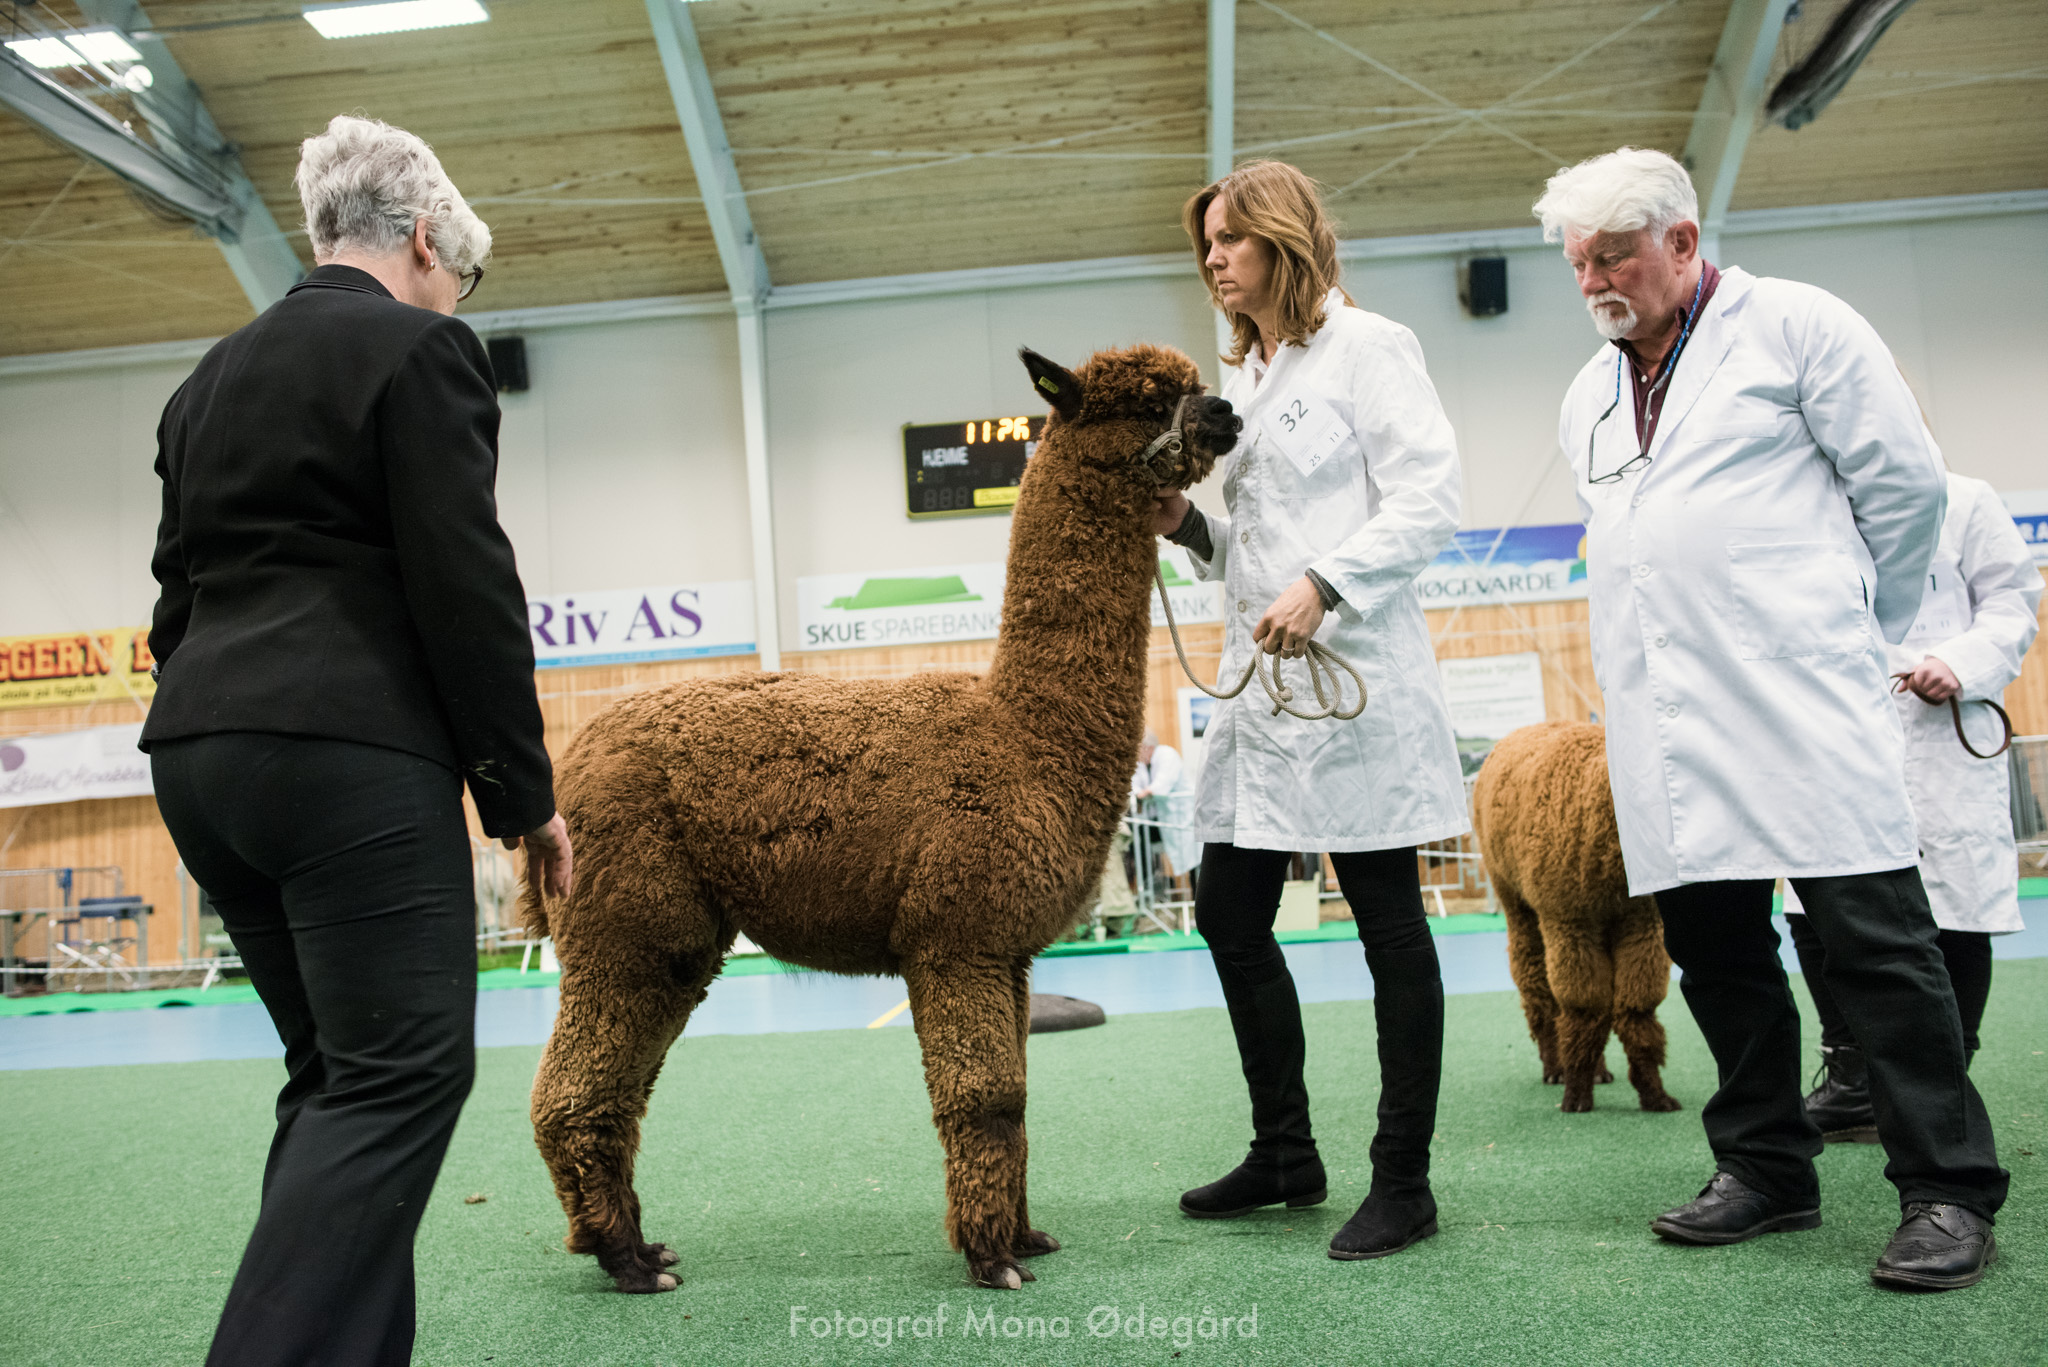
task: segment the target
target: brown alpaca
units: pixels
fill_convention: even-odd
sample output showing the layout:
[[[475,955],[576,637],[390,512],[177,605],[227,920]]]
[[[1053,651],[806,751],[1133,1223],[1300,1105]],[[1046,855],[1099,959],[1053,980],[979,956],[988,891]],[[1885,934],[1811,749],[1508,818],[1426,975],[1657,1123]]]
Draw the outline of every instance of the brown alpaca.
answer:
[[[1485,761],[1474,789],[1474,827],[1486,869],[1505,911],[1511,972],[1542,1062],[1545,1083],[1564,1083],[1563,1111],[1591,1111],[1594,1083],[1612,1081],[1602,1057],[1610,1029],[1621,1039],[1629,1064],[1629,1078],[1645,1111],[1673,1111],[1680,1107],[1660,1082],[1667,1041],[1655,1009],[1667,997],[1670,963],[1662,943],[1661,921],[1651,896],[1629,897],[1612,800],[1601,726],[1552,721],[1519,729],[1500,741]]]
[[[1075,923],[1095,887],[1126,798],[1143,728],[1155,540],[1149,525],[1157,489],[1196,483],[1234,443],[1239,423],[1224,400],[1202,397],[1197,366],[1178,350],[1141,346],[1094,355],[1076,375],[1024,351],[1034,385],[1056,408],[1023,479],[1014,513],[1000,637],[990,672],[860,681],[787,674],[732,676],[648,690],[610,707],[582,729],[558,765],[556,793],[578,856],[572,896],[523,908],[533,928],[553,934],[562,967],[560,1012],[532,1092],[535,1136],[569,1220],[568,1248],[594,1255],[624,1292],[668,1291],[677,1254],[644,1238],[632,1179],[640,1119],[664,1059],[740,932],[780,959],[828,972],[905,977],[946,1168],[948,1234],[978,1285],[1013,1289],[1034,1278],[1018,1261],[1060,1246],[1029,1223],[1026,1198],[1025,1061],[1032,958]]]

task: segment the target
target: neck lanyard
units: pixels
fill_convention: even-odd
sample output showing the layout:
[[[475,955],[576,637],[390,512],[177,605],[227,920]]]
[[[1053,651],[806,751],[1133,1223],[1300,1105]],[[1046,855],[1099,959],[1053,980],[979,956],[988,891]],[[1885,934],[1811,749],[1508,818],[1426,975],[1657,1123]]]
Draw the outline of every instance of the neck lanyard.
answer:
[[[1650,462],[1646,440],[1637,455],[1607,475],[1595,476],[1591,474],[1598,430],[1619,405],[1626,354],[1617,346],[1616,386],[1614,398],[1589,430],[1587,446],[1587,475],[1589,484],[1612,484]],[[1696,321],[1704,286],[1705,270],[1703,265],[1693,301],[1677,342],[1665,360],[1660,373],[1643,398],[1646,419],[1648,406],[1669,381]],[[1645,432],[1650,431],[1646,420]]]

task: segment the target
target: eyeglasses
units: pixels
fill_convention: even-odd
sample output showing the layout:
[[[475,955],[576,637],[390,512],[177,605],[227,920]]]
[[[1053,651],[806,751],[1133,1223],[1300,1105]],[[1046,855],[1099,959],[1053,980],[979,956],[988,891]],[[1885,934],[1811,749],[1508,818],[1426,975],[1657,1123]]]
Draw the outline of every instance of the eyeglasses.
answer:
[[[1592,477],[1595,442],[1600,425],[1617,409],[1621,395],[1621,358],[1617,356],[1616,397],[1596,420],[1589,434],[1586,466],[1589,484],[1598,485],[1617,483],[1626,475],[1646,466],[1652,461],[1646,448],[1608,474]],[[1658,386],[1664,382],[1660,378]]]
[[[459,276],[458,302],[465,300],[472,294],[485,274],[485,267],[475,266]]]

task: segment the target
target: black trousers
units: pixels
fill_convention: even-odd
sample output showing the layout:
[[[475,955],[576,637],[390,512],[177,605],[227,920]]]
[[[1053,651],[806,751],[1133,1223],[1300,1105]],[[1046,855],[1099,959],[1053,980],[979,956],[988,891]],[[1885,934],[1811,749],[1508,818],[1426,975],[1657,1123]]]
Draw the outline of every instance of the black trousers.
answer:
[[[1424,909],[1414,847],[1330,856],[1354,916],[1373,982],[1381,1082],[1377,1133],[1372,1142],[1373,1192],[1397,1200],[1428,1193],[1429,1142],[1433,1131],[1441,1069],[1444,1010],[1440,969]],[[1196,922],[1211,951],[1240,1048],[1243,1070],[1253,1103],[1253,1159],[1285,1166],[1315,1153],[1302,1074],[1305,1046],[1295,985],[1273,931],[1290,856],[1287,852],[1240,848],[1226,843],[1205,844],[1196,900]]]
[[[1937,939],[1957,1003],[1966,1051],[1973,1055],[1980,1047],[1980,1030],[1992,979],[1991,934],[1938,928]],[[1785,918],[1821,1027],[1821,1043],[1828,1048],[1856,1045],[1856,1038],[1825,979],[1826,951],[1819,935],[1801,914]]]
[[[1917,868],[1793,881],[1808,919],[1827,952],[1823,980],[1866,1053],[1877,1129],[1889,1159],[1886,1172],[1904,1201],[1949,1201],[1991,1218],[2005,1199],[2009,1176],[1998,1164],[1988,1115],[1966,1072],[1961,1022]],[[1670,956],[1681,969],[1681,989],[1718,1065],[1720,1087],[1701,1112],[1718,1168],[1779,1199],[1814,1204],[1820,1194],[1813,1160],[1823,1143],[1802,1105],[1799,1020],[1770,919],[1771,879],[1694,883],[1656,893]]]
[[[473,1077],[476,976],[471,865],[458,776],[440,765],[393,749],[245,732],[155,743],[151,761],[158,804],[185,864],[217,909],[285,1045],[287,1080],[276,1102],[277,1126],[263,1176],[261,1209],[207,1358],[210,1367],[320,1363],[324,1367],[402,1367],[410,1361],[414,1332],[413,1238]]]

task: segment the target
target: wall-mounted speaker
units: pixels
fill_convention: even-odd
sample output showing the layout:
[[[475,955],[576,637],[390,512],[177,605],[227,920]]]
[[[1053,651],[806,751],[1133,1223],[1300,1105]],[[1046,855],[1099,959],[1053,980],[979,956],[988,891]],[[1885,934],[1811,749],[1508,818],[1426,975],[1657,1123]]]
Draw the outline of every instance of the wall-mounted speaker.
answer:
[[[1472,258],[1460,264],[1458,271],[1460,301],[1467,312],[1473,317],[1493,317],[1508,311],[1507,260],[1503,256]]]
[[[526,351],[523,337],[513,336],[492,338],[486,342],[488,357],[500,392],[525,392],[530,387]]]

